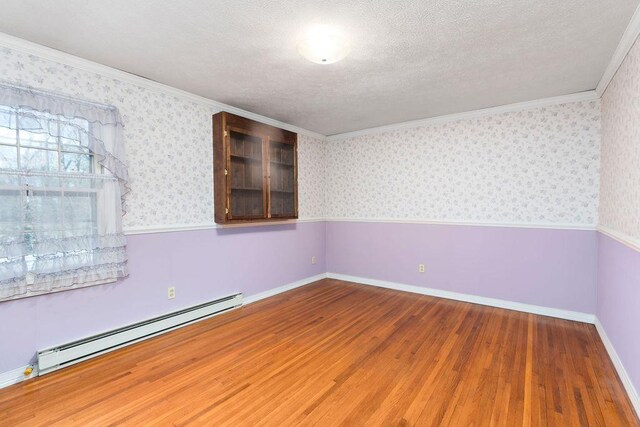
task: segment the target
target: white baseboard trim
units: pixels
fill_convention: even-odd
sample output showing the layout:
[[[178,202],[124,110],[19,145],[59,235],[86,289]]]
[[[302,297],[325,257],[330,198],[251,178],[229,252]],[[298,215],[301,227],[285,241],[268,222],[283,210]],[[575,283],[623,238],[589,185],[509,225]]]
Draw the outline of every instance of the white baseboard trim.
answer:
[[[586,313],[539,306],[467,294],[409,285],[386,281],[333,273],[327,273],[327,277],[329,278],[353,282],[362,284],[431,296],[489,306],[535,314],[569,320],[593,324],[595,321],[595,315]]]
[[[269,297],[309,284],[327,277],[328,276],[324,273],[308,277],[285,285],[243,298],[243,305],[250,304]],[[29,376],[25,376],[24,373],[25,369],[33,365],[28,365],[5,372],[0,373],[0,389],[23,381],[38,376],[37,368],[34,365],[34,371]]]
[[[595,321],[595,326],[600,337],[618,374],[622,382],[632,404],[635,409],[637,415],[640,417],[640,395],[634,386],[612,343],[608,337],[604,328],[604,327],[600,321],[596,316]]]
[[[640,397],[607,335],[603,326],[595,315],[584,313],[538,306],[466,294],[421,287],[348,275],[333,273],[324,273],[306,278],[244,298],[243,305],[250,304],[261,300],[317,281],[326,278],[348,281],[367,285],[432,296],[518,311],[594,324],[631,401],[638,415],[640,412]],[[29,376],[25,376],[24,371],[31,365],[27,365],[0,374],[0,389],[7,387],[37,376],[37,368]]]
[[[30,365],[26,365],[6,372],[0,373],[0,389],[19,383],[23,381],[37,376],[37,370],[35,366]],[[30,367],[34,368],[31,374],[27,376],[24,375],[25,370]]]
[[[245,297],[243,305],[247,305],[272,296],[309,284],[327,277],[327,274],[323,273],[313,276],[309,277],[290,283],[286,285],[275,288],[256,294]]]

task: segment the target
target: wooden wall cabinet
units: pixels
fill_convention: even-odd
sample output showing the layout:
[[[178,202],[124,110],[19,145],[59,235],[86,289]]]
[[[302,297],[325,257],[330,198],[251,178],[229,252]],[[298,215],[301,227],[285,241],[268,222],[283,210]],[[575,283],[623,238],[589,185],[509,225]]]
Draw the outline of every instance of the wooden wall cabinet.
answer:
[[[297,169],[297,134],[225,112],[213,115],[214,205],[216,223],[225,224],[264,221],[272,221],[298,218]]]

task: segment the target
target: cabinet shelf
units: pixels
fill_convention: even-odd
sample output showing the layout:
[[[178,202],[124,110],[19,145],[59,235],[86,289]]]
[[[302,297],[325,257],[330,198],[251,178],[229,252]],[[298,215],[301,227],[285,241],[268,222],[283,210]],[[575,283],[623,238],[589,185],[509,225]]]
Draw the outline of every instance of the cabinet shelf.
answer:
[[[298,218],[297,169],[297,134],[225,112],[213,115],[214,175],[214,206],[216,223],[224,224],[289,219]]]
[[[247,156],[234,154],[230,154],[230,157],[235,160],[235,159],[239,160],[244,161],[262,162],[262,159],[258,158],[255,158]]]

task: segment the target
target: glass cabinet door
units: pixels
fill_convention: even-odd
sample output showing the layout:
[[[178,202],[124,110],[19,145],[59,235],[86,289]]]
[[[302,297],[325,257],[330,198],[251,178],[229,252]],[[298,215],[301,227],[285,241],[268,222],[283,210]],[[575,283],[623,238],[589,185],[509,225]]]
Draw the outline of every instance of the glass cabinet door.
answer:
[[[229,128],[229,159],[228,180],[229,190],[228,195],[229,219],[250,219],[265,218],[266,205],[265,194],[265,175],[263,165],[263,138],[248,131],[235,128]]]
[[[269,140],[269,173],[270,179],[269,183],[270,201],[270,217],[274,218],[283,217],[295,217],[296,213],[295,208],[296,204],[295,183],[296,178],[295,157],[295,150],[294,145],[274,140]]]

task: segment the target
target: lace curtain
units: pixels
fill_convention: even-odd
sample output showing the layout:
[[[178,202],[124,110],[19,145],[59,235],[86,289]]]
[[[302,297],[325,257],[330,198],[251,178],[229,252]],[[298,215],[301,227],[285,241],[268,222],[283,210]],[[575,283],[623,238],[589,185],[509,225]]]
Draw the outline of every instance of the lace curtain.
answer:
[[[114,281],[127,275],[126,241],[122,232],[121,218],[124,213],[124,196],[129,189],[122,137],[122,124],[117,108],[90,103],[31,89],[0,83],[0,301]]]

